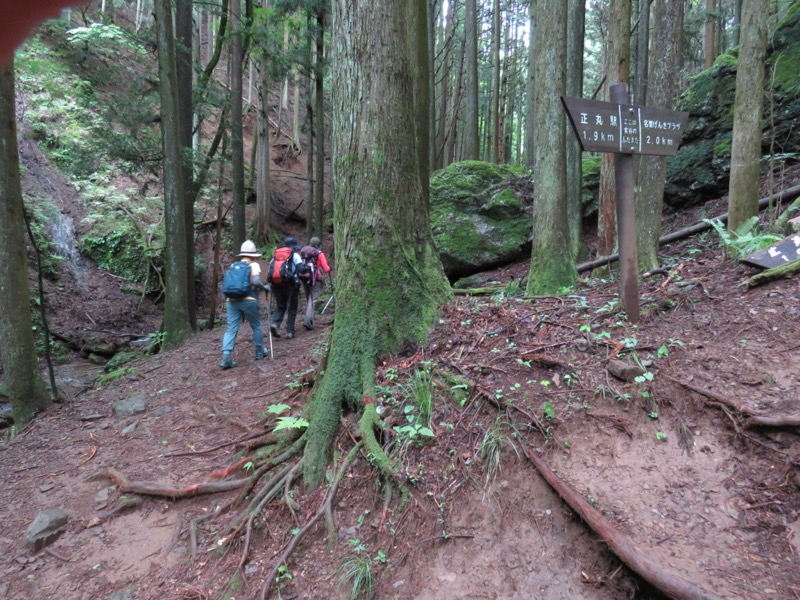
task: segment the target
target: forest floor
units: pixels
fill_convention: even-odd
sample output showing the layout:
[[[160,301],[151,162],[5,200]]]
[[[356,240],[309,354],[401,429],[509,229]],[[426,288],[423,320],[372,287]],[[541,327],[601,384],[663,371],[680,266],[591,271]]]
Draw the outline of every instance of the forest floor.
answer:
[[[272,586],[271,598],[347,598],[351,588],[340,584],[341,564],[355,557],[372,568],[375,598],[464,599],[662,598],[622,563],[549,486],[527,456],[540,460],[654,563],[720,598],[800,598],[800,457],[796,427],[758,426],[752,414],[795,420],[800,414],[800,282],[788,278],[750,289],[742,284],[754,269],[723,257],[716,235],[710,232],[663,248],[665,272],[641,281],[642,317],[638,326],[627,323],[619,311],[614,276],[583,278],[569,296],[533,299],[517,295],[459,296],[444,308],[427,344],[383,361],[376,370],[388,430],[383,440],[397,467],[397,482],[412,492],[406,506],[396,496],[384,511],[384,490],[367,460],[356,460],[343,477],[333,502],[338,543],[327,549],[325,525],[320,521],[294,550]],[[234,598],[256,598],[294,533],[319,511],[326,490],[305,491],[297,480],[288,489],[295,507],[279,499],[268,503],[255,522],[246,552],[243,537],[221,545],[218,538],[245,504],[213,517],[214,511],[237,497],[237,491],[175,499],[149,495],[125,509],[135,494],[121,491],[107,476],[112,468],[132,482],[168,484],[184,490],[235,464],[229,478],[245,477],[246,439],[273,430],[276,420],[266,409],[282,402],[295,417],[313,389],[312,374],[322,359],[336,310],[323,314],[312,332],[298,326],[295,339],[274,339],[274,360],[254,361],[250,328],[240,330],[234,370],[218,368],[223,327],[201,332],[178,348],[134,360],[130,374],[106,384],[66,386],[72,369],[91,382],[102,370],[82,362],[57,368],[65,397],[0,448],[0,503],[4,506],[0,592],[1,599],[206,599],[222,597],[233,577],[244,585]],[[155,332],[159,311],[120,289],[124,282],[92,269],[79,286],[67,275],[51,292],[51,325],[67,335],[79,330]],[[34,554],[24,544],[26,530],[38,512],[55,506],[68,514],[67,530],[47,549]],[[413,379],[416,371],[429,372],[433,400],[429,438],[414,427]],[[667,232],[725,210],[723,200],[665,217]],[[358,437],[356,415],[347,414],[336,438],[334,460],[339,461]],[[524,261],[484,275],[500,285],[525,278],[529,266]],[[112,406],[135,395],[145,400],[145,412],[117,418]],[[637,380],[620,372],[620,366],[645,368]]]

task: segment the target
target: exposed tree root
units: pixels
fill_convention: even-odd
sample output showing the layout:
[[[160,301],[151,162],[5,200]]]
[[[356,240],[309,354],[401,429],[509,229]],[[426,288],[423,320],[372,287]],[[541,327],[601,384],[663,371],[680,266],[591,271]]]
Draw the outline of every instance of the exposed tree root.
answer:
[[[636,547],[631,540],[616,529],[612,523],[562,480],[552,471],[533,453],[522,444],[521,446],[525,455],[548,483],[559,495],[608,545],[611,550],[627,565],[644,579],[667,596],[676,600],[713,600],[719,597],[704,590],[663,567]]]
[[[92,479],[108,478],[124,493],[136,493],[144,495],[177,499],[222,492],[241,488],[251,482],[252,477],[241,479],[225,481],[197,483],[182,487],[158,482],[140,481],[130,481],[115,468],[109,468],[92,477]]]
[[[800,415],[793,414],[785,415],[771,415],[754,412],[745,405],[741,405],[723,396],[705,388],[686,383],[667,375],[663,375],[669,380],[679,384],[686,388],[711,400],[734,410],[743,415],[748,417],[744,422],[744,428],[769,427],[800,427]],[[739,432],[738,424],[735,428]]]
[[[329,532],[329,540],[331,533],[335,537],[336,532],[332,509],[332,505],[340,482],[346,470],[354,459],[362,445],[362,442],[358,442],[345,457],[340,468],[329,489],[323,504],[317,512],[293,538],[276,562],[274,567],[265,580],[259,598],[265,600],[276,577],[280,568],[287,560],[299,543],[321,517],[325,517]]]
[[[373,400],[368,397],[364,397],[364,410],[359,422],[359,426],[368,459],[380,471],[387,486],[392,487],[397,486],[401,494],[403,507],[408,501],[408,490],[401,484],[397,483],[394,471],[395,466],[392,460],[386,455],[375,434],[376,429],[383,429],[383,423],[375,408]]]

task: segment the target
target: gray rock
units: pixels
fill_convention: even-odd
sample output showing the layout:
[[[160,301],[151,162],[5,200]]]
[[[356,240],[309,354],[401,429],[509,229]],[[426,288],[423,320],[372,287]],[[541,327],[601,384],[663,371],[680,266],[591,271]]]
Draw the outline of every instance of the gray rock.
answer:
[[[636,364],[629,363],[615,359],[608,360],[607,369],[614,377],[627,382],[633,382],[637,376],[641,376],[645,372],[644,368]]]
[[[153,410],[150,414],[149,412],[149,416],[154,417],[159,417],[171,413],[173,409],[171,406],[163,406]]]
[[[140,421],[136,421],[126,426],[121,432],[121,436],[125,437],[129,435],[135,431],[138,426],[139,422]]]
[[[141,393],[138,393],[117,402],[113,405],[113,414],[118,418],[123,418],[142,413],[146,411],[146,404],[145,395]]]
[[[49,545],[57,539],[64,531],[64,527],[68,521],[68,516],[66,512],[59,508],[50,508],[38,513],[27,529],[25,540],[27,546],[31,549],[36,552]]]
[[[132,600],[133,596],[134,588],[133,586],[123,590],[117,591],[113,593],[109,596],[108,600]]]

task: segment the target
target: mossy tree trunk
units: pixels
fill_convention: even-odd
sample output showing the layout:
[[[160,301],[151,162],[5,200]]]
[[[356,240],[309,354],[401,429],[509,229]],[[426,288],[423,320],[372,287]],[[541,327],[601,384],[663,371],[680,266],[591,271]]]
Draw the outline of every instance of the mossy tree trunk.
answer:
[[[449,297],[449,287],[430,234],[427,203],[420,177],[419,154],[414,124],[417,110],[427,114],[428,106],[414,104],[407,0],[374,0],[368,3],[352,3],[334,0],[332,14],[333,189],[336,262],[337,267],[336,316],[325,374],[312,399],[305,455],[305,482],[311,486],[321,482],[328,464],[331,442],[344,407],[359,411],[374,395],[375,366],[379,356],[398,351],[405,341],[421,341],[435,321],[439,305]],[[423,1],[413,5],[424,8]]]
[[[566,80],[567,0],[558,0],[553,2],[537,2],[535,12],[536,33],[534,71],[535,86],[534,105],[534,160],[533,165],[535,180],[532,223],[533,227],[533,241],[527,291],[529,295],[550,294],[574,285],[577,275],[571,250],[567,208],[567,191],[565,145],[566,124],[560,98],[565,93]]]
[[[743,3],[741,26],[741,47],[738,57],[731,156],[731,169],[728,208],[729,216],[728,227],[733,232],[745,221],[758,213],[762,125],[764,68],[770,3],[766,0],[753,0]]]
[[[188,276],[186,244],[186,206],[183,190],[183,164],[181,152],[179,128],[179,111],[172,9],[170,0],[156,0],[154,5],[157,23],[159,80],[163,158],[166,242],[165,251],[165,271],[164,344],[169,347],[179,343],[192,333],[192,329],[188,305]]]
[[[680,4],[669,0],[656,0],[654,4],[653,21],[660,24],[653,32],[651,57],[646,106],[673,109],[678,90],[678,71],[677,67],[681,33],[683,24]],[[662,217],[664,189],[666,177],[666,156],[642,156],[639,162],[635,192],[637,227],[637,247],[638,267],[640,272],[647,272],[659,268],[658,251]]]
[[[16,425],[20,428],[51,401],[40,374],[33,338],[25,238],[25,228],[17,146],[15,101],[14,60],[0,67],[0,253],[5,263],[0,272],[0,304],[4,307],[0,317],[0,354],[3,362],[4,378]]]

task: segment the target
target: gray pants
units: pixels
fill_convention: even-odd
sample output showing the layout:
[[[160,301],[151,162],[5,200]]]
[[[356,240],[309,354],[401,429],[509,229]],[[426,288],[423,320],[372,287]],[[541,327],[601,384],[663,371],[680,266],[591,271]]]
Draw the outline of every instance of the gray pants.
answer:
[[[305,319],[309,322],[313,324],[316,302],[322,294],[323,289],[322,281],[319,281],[313,286],[304,283],[303,285],[307,301]]]

